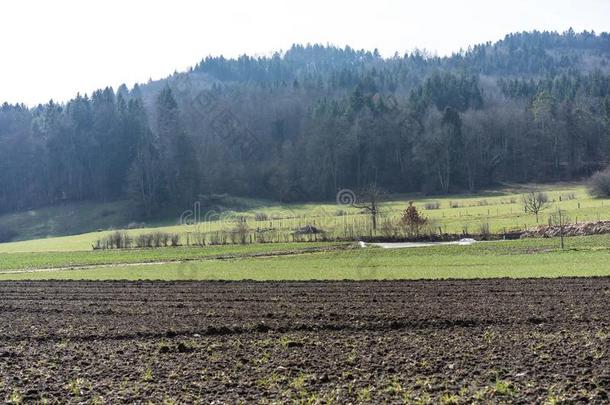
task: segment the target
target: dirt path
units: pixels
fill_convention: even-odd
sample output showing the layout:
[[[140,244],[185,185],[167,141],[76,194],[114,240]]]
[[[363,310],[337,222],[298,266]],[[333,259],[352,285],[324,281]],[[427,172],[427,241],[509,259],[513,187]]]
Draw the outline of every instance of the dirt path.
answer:
[[[63,271],[82,270],[113,267],[123,267],[170,264],[176,264],[197,261],[232,260],[243,258],[258,258],[299,255],[337,250],[348,248],[345,244],[334,246],[314,247],[273,252],[261,252],[238,254],[230,254],[202,257],[185,260],[146,261],[142,262],[110,263],[90,265],[80,265],[40,268],[31,268],[12,270],[4,270],[0,269],[0,274],[15,274],[28,273],[51,272]]]
[[[409,248],[428,247],[446,245],[456,245],[460,243],[456,241],[454,242],[398,242],[376,243],[370,243],[370,245],[388,249],[401,248]]]

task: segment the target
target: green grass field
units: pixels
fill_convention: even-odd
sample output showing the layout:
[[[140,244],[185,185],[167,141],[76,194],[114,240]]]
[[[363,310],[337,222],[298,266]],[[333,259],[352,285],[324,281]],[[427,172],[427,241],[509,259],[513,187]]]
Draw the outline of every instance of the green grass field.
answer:
[[[493,232],[536,226],[536,220],[533,215],[524,213],[521,198],[527,187],[509,187],[476,195],[448,196],[427,199],[417,195],[391,196],[388,201],[382,204],[378,234],[381,233],[385,222],[397,222],[408,201],[413,200],[422,213],[429,218],[431,229],[451,233],[478,233],[481,226],[486,223]],[[131,236],[158,231],[181,234],[183,244],[187,232],[203,232],[212,233],[222,230],[230,230],[235,224],[227,219],[237,215],[247,217],[250,229],[274,229],[286,235],[298,228],[310,224],[328,231],[332,236],[350,236],[345,232],[355,228],[361,234],[370,234],[370,217],[355,208],[334,203],[276,205],[272,203],[246,199],[242,201],[237,199],[231,205],[250,208],[237,211],[227,216],[220,216],[221,220],[205,222],[195,226],[175,225],[127,230]],[[593,199],[588,195],[584,186],[575,184],[540,186],[553,201],[552,206],[541,214],[539,223],[546,224],[549,216],[559,208],[565,211],[572,221],[592,221],[610,219],[610,199]],[[96,240],[109,235],[111,231],[107,230],[79,234],[72,236],[53,237],[0,244],[0,252],[38,252],[91,250]],[[92,222],[99,226],[100,215],[110,212],[116,213],[120,207],[104,211],[99,207],[89,210],[81,207],[79,211],[72,211],[70,215],[64,214],[54,221],[47,212],[42,223],[59,222],[66,216],[71,218],[84,217],[78,223],[77,229],[84,229],[87,218],[98,218]],[[29,230],[26,234],[36,234],[31,230],[36,223],[35,215],[11,214],[12,227],[20,225]],[[440,209],[426,209],[426,203],[438,202]],[[255,220],[257,215],[264,214],[270,219],[264,220]],[[7,216],[0,217],[0,226],[8,221]],[[27,217],[27,222],[18,221],[20,217]],[[178,222],[180,214],[176,213],[174,223]],[[211,219],[220,218],[212,214]]]
[[[321,243],[295,243],[285,244],[279,243],[236,245],[208,246],[203,248],[191,247],[115,250],[69,251],[41,252],[0,253],[0,271],[27,269],[62,268],[87,266],[163,262],[188,261],[215,258],[223,258],[236,256],[243,257],[255,255],[269,255],[290,254],[340,246],[346,244],[333,244]]]
[[[14,253],[6,253],[0,256],[4,263],[12,263],[0,275],[0,280],[53,279],[122,280],[325,280],[420,279],[522,277],[610,276],[610,235],[566,238],[567,249],[561,251],[557,239],[529,239],[512,241],[482,242],[469,246],[447,245],[399,249],[384,249],[375,247],[359,248],[341,246],[334,250],[307,252],[302,251],[305,244],[276,244],[173,249],[158,249],[135,251],[102,252],[96,257],[97,252],[62,252],[46,255]],[[64,267],[102,263],[108,264],[90,268],[69,270]],[[56,266],[58,270],[23,271]],[[317,244],[318,249],[329,245]],[[253,257],[257,252],[262,256]],[[132,264],[147,262],[151,264]]]
[[[422,279],[512,277],[609,276],[610,272],[610,235],[566,238],[567,249],[561,251],[557,239],[532,239],[477,243],[471,246],[448,245],[402,249],[356,248],[348,243],[258,243],[243,245],[116,250],[91,250],[94,241],[112,231],[100,231],[71,236],[46,238],[0,244],[0,280],[19,279],[80,279],[103,280],[121,279],[198,280],[261,280]],[[380,222],[397,220],[408,201],[413,200],[435,227],[441,227],[444,232],[460,233],[467,230],[476,234],[481,223],[488,223],[492,232],[534,226],[536,217],[524,213],[521,202],[522,188],[506,188],[474,196],[456,196],[428,199],[411,196],[395,196],[383,204]],[[356,209],[335,204],[257,205],[255,201],[249,201],[238,214],[247,217],[250,229],[270,228],[287,233],[303,225],[311,224],[339,235],[349,226],[369,227],[370,218]],[[543,187],[554,204],[541,215],[541,223],[546,222],[549,214],[561,207],[573,221],[591,221],[610,218],[610,200],[591,199],[582,185],[568,185]],[[180,225],[127,230],[133,236],[142,233],[160,231],[184,234],[193,231],[192,227]],[[211,233],[233,225],[230,221],[217,220],[198,225]],[[438,202],[439,209],[424,209],[429,202]],[[99,207],[88,216],[100,217]],[[266,220],[255,220],[262,213],[267,216]]]

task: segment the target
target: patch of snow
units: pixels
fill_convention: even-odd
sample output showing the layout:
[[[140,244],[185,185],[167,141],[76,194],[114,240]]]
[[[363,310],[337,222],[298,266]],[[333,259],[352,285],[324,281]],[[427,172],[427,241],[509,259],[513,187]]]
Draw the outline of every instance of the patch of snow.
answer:
[[[474,239],[470,238],[463,238],[459,240],[458,244],[461,245],[470,245],[476,243],[476,242]]]

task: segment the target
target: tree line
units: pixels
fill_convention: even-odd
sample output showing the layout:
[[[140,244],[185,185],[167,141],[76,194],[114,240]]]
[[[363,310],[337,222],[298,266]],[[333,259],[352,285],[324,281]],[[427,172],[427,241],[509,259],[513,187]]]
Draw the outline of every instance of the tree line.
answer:
[[[21,104],[0,106],[0,213],[74,201],[131,199],[143,217],[158,215],[161,211],[187,207],[205,196],[224,193],[287,201],[323,200],[333,198],[340,188],[359,190],[372,183],[390,192],[452,193],[474,191],[503,182],[554,181],[586,178],[607,165],[610,157],[610,37],[606,34],[569,32],[562,33],[534,32],[509,35],[500,42],[483,44],[442,59],[422,51],[382,59],[378,52],[317,45],[299,45],[270,57],[206,58],[188,71],[134,87],[105,88],[60,104],[52,101],[31,108]]]

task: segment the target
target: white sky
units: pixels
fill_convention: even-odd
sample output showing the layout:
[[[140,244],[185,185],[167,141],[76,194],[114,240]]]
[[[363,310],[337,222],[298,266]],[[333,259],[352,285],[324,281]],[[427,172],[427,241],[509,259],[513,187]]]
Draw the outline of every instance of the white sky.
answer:
[[[1,0],[0,5],[0,101],[21,102],[31,105],[51,99],[65,101],[79,92],[88,93],[97,88],[125,83],[130,87],[135,83],[160,78],[193,65],[206,55],[235,56],[244,53],[262,55],[289,48],[292,43],[327,43],[370,49],[377,47],[385,57],[420,47],[443,55],[477,43],[501,39],[506,33],[532,29],[564,31],[571,26],[577,30],[610,31],[610,0],[380,0],[372,1],[350,0],[233,0],[200,1],[182,0]]]

